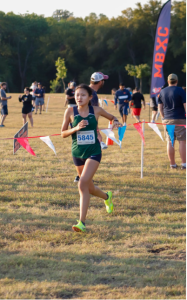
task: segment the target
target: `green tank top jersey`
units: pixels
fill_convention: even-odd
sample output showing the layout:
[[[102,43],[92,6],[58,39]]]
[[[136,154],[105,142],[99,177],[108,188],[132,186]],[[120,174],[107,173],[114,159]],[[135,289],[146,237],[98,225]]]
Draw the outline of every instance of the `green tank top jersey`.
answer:
[[[83,128],[79,131],[73,134],[72,135],[72,156],[78,158],[86,159],[93,155],[96,155],[101,154],[101,149],[99,140],[97,138],[97,121],[95,117],[94,110],[92,106],[89,106],[89,112],[88,117],[84,118],[79,115],[78,109],[77,107],[73,107],[74,113],[74,120],[72,123],[72,128],[77,126],[79,122],[83,120],[87,120],[88,121],[88,125],[84,128]]]

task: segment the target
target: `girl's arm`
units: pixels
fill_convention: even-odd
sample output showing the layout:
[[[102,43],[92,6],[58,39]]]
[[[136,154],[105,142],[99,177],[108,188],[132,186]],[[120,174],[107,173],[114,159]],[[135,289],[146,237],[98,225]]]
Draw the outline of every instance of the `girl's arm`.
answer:
[[[70,122],[71,124],[71,117],[70,119],[71,111],[68,107],[68,110],[67,108],[64,115],[64,119],[62,124],[61,135],[64,139],[65,138],[69,136],[83,128],[85,128],[87,124],[87,121],[86,120],[82,120],[76,127],[69,129],[68,128]]]
[[[94,107],[95,110],[96,108],[96,114],[99,116],[101,116],[111,121],[113,121],[113,126],[122,126],[122,125],[115,116],[114,116],[103,109],[104,108],[98,107]]]

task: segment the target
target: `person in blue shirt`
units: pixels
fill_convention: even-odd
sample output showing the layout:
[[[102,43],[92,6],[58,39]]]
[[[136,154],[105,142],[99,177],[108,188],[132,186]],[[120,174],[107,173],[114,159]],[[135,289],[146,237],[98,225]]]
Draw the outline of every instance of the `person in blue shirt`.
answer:
[[[45,95],[45,91],[42,87],[41,83],[38,83],[38,89],[37,87],[34,93],[34,96],[36,96],[35,103],[36,107],[36,111],[35,114],[37,114],[38,107],[40,106],[40,115],[42,110],[42,105],[44,105]]]
[[[168,87],[161,90],[158,100],[158,108],[162,118],[163,124],[174,125],[180,124],[181,125],[186,125],[186,93],[182,88],[177,86],[178,82],[178,78],[176,74],[170,74],[168,77]],[[185,126],[175,126],[174,135],[174,139],[179,141],[179,153],[181,158],[182,164],[181,169],[186,169],[186,130]],[[175,151],[170,139],[169,133],[165,129],[165,134],[167,142],[167,152],[170,163],[170,169],[176,169],[177,167],[175,160]]]
[[[131,100],[131,96],[130,92],[126,89],[124,83],[120,83],[119,88],[116,92],[115,95],[114,99],[115,101],[115,109],[117,109],[117,101],[119,105],[119,111],[122,118],[123,125],[126,126],[127,116],[128,115],[129,101]]]

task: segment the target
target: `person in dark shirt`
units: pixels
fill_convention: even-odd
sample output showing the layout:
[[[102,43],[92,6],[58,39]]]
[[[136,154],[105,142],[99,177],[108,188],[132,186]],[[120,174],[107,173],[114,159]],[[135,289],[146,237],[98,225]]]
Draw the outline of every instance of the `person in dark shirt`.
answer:
[[[0,95],[1,105],[1,122],[0,127],[5,127],[4,123],[6,116],[7,118],[8,113],[7,100],[12,98],[12,96],[7,97],[5,91],[7,86],[6,82],[2,82],[1,85]]]
[[[152,118],[151,122],[154,123],[155,123],[156,118],[158,111],[158,106],[157,97],[154,97],[150,98],[150,106],[152,109]]]
[[[182,125],[186,125],[186,93],[182,88],[177,86],[178,82],[178,78],[176,74],[170,74],[168,77],[168,84],[169,86],[161,90],[158,101],[158,107],[164,124],[172,125],[176,125],[178,124]],[[176,138],[179,142],[179,151],[182,162],[182,169],[186,169],[186,128],[183,126],[175,126],[174,137],[176,141]],[[171,143],[169,135],[165,129],[166,138],[167,142],[167,152],[170,163],[170,167],[173,169],[177,168],[175,161],[175,152],[174,148]]]
[[[132,100],[130,101],[129,105],[132,110],[132,113],[137,122],[141,121],[140,120],[140,116],[142,104],[143,101],[143,109],[145,109],[145,100],[143,94],[142,95],[137,87],[136,87],[132,96]]]
[[[32,91],[29,87],[25,87],[24,91],[24,95],[22,97],[20,94],[19,99],[19,101],[23,103],[22,112],[23,122],[23,126],[26,122],[27,116],[28,114],[29,121],[30,119],[31,127],[33,127],[32,109],[33,107],[32,103],[33,99],[32,95],[29,93]]]
[[[117,109],[117,101],[119,104],[119,111],[122,118],[123,126],[126,126],[127,116],[128,115],[129,101],[131,100],[131,96],[130,92],[126,89],[124,83],[120,83],[119,88],[116,92],[114,99],[115,101],[115,109]]]
[[[45,95],[45,91],[42,87],[42,85],[39,81],[38,86],[39,87],[35,90],[34,95],[35,97],[36,95],[35,103],[36,107],[36,111],[35,114],[37,114],[38,107],[40,107],[40,115],[41,113],[43,104],[44,106]]]
[[[105,80],[106,80],[110,77],[108,75],[104,75],[102,72],[96,72],[91,75],[90,83],[89,87],[90,86],[92,90],[92,96],[93,96],[91,100],[91,105],[94,106],[99,106],[99,100],[97,95],[97,91],[104,86]],[[98,139],[101,145],[102,150],[103,149],[107,149],[108,148],[106,144],[102,141],[102,137],[99,131],[98,132]]]
[[[75,99],[75,95],[74,97],[75,91],[75,86],[76,86],[75,82],[70,82],[69,88],[66,91],[66,98],[65,107],[68,102],[68,107],[72,107],[77,106]]]
[[[91,75],[90,84],[89,86],[91,87],[92,91],[93,98],[91,100],[91,105],[94,106],[99,106],[99,103],[97,94],[98,90],[102,88],[104,86],[105,80],[106,80],[110,77],[107,75],[105,75],[101,72],[96,72]]]

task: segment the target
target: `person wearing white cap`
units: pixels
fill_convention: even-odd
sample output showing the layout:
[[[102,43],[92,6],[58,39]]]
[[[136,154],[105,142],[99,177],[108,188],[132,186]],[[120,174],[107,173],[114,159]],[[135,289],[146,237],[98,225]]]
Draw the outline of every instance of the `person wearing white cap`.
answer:
[[[90,84],[91,89],[92,87],[93,93],[92,91],[93,98],[91,100],[91,105],[94,106],[99,106],[97,92],[99,89],[103,87],[104,83],[104,81],[108,79],[110,77],[107,75],[105,75],[101,72],[96,72],[91,75]]]

